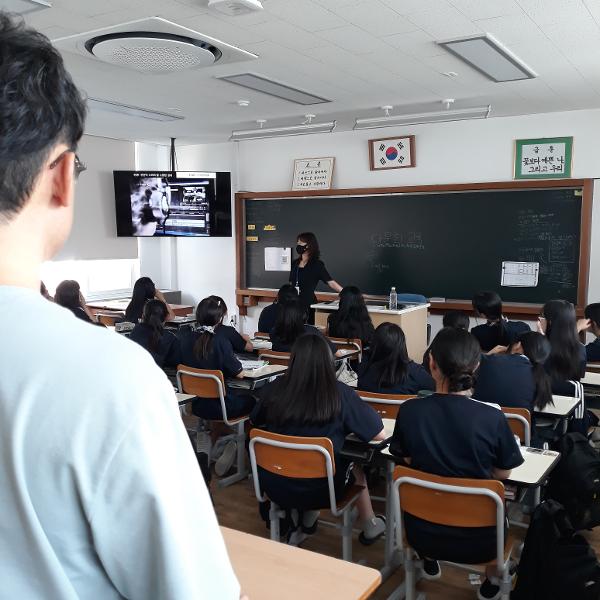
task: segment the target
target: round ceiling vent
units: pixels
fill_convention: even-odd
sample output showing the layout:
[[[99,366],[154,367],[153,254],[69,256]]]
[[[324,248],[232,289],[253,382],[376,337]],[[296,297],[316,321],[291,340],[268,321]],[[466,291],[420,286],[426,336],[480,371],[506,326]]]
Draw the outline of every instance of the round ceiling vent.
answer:
[[[93,55],[104,62],[146,73],[165,73],[181,71],[189,69],[211,66],[221,57],[221,51],[216,47],[199,39],[165,33],[139,32],[122,32],[95,37],[88,40],[85,45],[86,49]]]

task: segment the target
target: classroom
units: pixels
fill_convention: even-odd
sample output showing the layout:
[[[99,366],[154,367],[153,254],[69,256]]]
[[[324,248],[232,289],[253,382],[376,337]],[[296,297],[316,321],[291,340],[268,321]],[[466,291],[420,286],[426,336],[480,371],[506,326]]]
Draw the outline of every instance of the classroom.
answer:
[[[600,130],[600,0],[0,0],[0,311],[5,315],[0,354],[0,598],[292,600],[301,599],[600,600],[600,347],[600,164],[594,137]]]

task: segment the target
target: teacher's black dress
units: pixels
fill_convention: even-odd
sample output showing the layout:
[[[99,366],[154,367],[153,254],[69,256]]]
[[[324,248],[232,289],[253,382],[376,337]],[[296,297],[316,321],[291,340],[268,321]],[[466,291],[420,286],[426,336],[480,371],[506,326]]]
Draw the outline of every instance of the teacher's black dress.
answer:
[[[293,285],[299,288],[299,299],[307,309],[309,316],[309,323],[314,325],[314,310],[310,309],[311,304],[316,303],[315,290],[320,280],[326,283],[332,279],[323,262],[324,261],[311,259],[304,267],[299,267],[300,259],[296,259],[293,263],[290,273],[289,282]]]

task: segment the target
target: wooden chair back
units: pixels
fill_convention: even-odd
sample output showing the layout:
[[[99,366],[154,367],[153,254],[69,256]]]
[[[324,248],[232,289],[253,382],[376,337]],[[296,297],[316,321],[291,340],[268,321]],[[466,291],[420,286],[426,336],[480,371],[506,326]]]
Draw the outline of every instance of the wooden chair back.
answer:
[[[291,353],[287,352],[281,352],[270,350],[260,350],[258,355],[259,359],[267,361],[270,365],[279,365],[288,366],[291,358]]]
[[[399,409],[404,401],[417,397],[414,395],[387,394],[382,394],[364,391],[356,391],[363,401],[368,402],[371,407],[375,409],[382,418],[392,419],[396,419]]]
[[[102,313],[98,312],[100,313],[96,313],[97,321],[101,324],[107,326],[114,326],[116,322],[122,320],[125,314],[119,313]]]
[[[497,503],[491,495],[476,495],[467,493],[460,488],[476,488],[488,491],[496,495],[503,501],[504,495],[504,485],[496,480],[488,480],[442,477],[402,466],[397,466],[394,471],[394,481],[407,476],[416,481],[402,483],[399,488],[401,510],[426,521],[441,525],[459,527],[497,527]],[[452,491],[444,491],[423,487],[428,483],[440,484],[451,487]]]
[[[251,453],[254,452],[257,465],[269,472],[286,477],[302,479],[309,478],[327,478],[325,451],[331,456],[332,476],[335,472],[335,465],[332,441],[328,438],[305,437],[282,435],[255,428],[250,433]],[[314,449],[315,445],[324,450]],[[307,444],[314,448],[306,448]]]
[[[218,370],[213,370],[197,369],[181,364],[177,368],[177,378],[178,386],[181,392],[198,396],[202,398],[218,399],[225,395],[225,383],[223,373]],[[219,381],[221,386],[221,390],[219,390]]]
[[[359,363],[362,359],[362,343],[360,339],[356,338],[340,338],[328,336],[328,338],[331,342],[335,344],[338,350],[354,350],[358,351],[358,357]]]
[[[270,336],[269,333],[259,332],[255,332],[253,336],[254,339],[261,339],[270,340]]]
[[[514,435],[518,436],[522,445],[525,445],[529,446],[531,442],[531,415],[529,409],[520,408],[502,407],[501,410],[506,415],[510,428]]]

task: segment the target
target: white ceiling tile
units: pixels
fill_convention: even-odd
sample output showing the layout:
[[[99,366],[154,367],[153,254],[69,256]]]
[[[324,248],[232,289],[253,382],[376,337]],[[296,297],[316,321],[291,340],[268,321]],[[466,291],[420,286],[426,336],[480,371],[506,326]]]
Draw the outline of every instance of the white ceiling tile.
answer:
[[[337,11],[339,15],[351,23],[377,36],[382,36],[408,32],[418,29],[414,24],[383,4],[378,0],[367,0],[367,1],[355,6],[346,7]]]
[[[523,10],[515,0],[449,0],[452,5],[470,19],[474,20],[516,14],[518,15],[523,14]]]
[[[590,14],[582,0],[517,0],[523,9],[538,25],[553,24],[564,22],[581,23],[591,18]]]
[[[459,11],[453,7],[440,10],[423,12],[412,14],[408,17],[409,20],[438,40],[469,35],[475,33],[481,33],[481,29],[477,24],[466,17]]]
[[[211,14],[204,14],[190,19],[183,23],[177,23],[191,29],[234,45],[242,45],[262,41],[266,38],[262,30],[257,29],[253,26],[249,27],[238,27],[233,20],[230,21],[216,17]],[[161,16],[168,18],[165,14]]]
[[[249,28],[253,33],[257,34],[264,39],[272,41],[284,46],[301,50],[307,48],[317,47],[323,45],[323,41],[313,34],[306,31],[287,22],[279,20],[278,22],[260,23]]]
[[[381,50],[393,51],[392,47],[376,37],[361,29],[353,25],[347,25],[349,26],[318,32],[316,33],[322,40],[340,47],[355,55],[359,55]]]
[[[450,7],[448,0],[381,0],[383,3],[391,8],[400,15],[409,15],[417,13],[441,10],[446,9]]]
[[[267,5],[264,13],[271,14],[310,32],[334,28],[343,26],[347,24],[345,20],[331,11],[321,5],[314,2],[308,2],[300,3],[295,0],[278,0]]]
[[[350,6],[358,4],[364,0],[313,0],[317,3],[326,8],[330,9],[334,9],[342,7]]]

